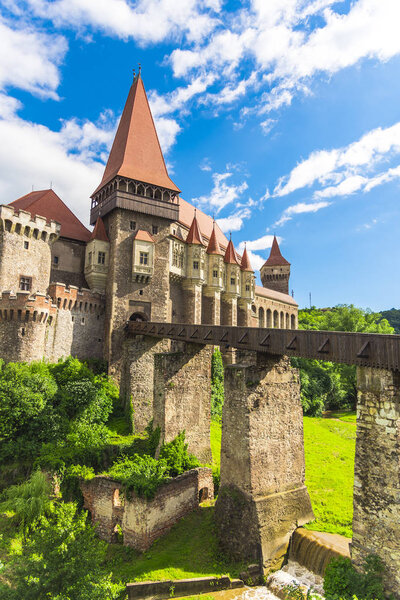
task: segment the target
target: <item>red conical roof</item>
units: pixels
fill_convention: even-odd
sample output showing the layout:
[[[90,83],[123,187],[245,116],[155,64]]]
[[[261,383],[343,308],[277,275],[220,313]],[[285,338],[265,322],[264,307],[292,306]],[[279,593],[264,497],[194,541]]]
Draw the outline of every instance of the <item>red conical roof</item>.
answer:
[[[275,235],[274,237],[269,257],[263,266],[276,266],[291,265],[282,255]]]
[[[103,220],[99,217],[98,217],[94,228],[91,235],[90,240],[94,240],[95,239],[103,241],[109,242],[109,239],[106,232]]]
[[[205,245],[203,240],[197,219],[196,214],[196,212],[193,219],[193,220],[186,239],[186,242],[190,244],[194,244]]]
[[[67,238],[86,242],[90,239],[91,233],[78,219],[55,192],[51,189],[35,191],[29,193],[10,203],[9,205],[16,209],[30,212],[32,216],[39,215],[49,220],[53,220],[61,224],[60,236]]]
[[[177,192],[181,191],[169,177],[158,138],[142,79],[140,73],[135,79],[130,89],[109,156],[102,180],[95,193],[117,175],[166,188]]]
[[[208,246],[206,252],[209,254],[223,255],[223,253],[219,244],[216,234],[215,225],[215,220],[213,224],[213,229],[210,237]]]
[[[254,270],[252,268],[248,255],[246,247],[245,248],[242,256],[241,263],[241,270],[245,271],[249,271],[254,272]]]
[[[230,239],[226,250],[224,258],[224,262],[230,264],[238,264],[238,262],[236,257],[236,253],[231,239]]]

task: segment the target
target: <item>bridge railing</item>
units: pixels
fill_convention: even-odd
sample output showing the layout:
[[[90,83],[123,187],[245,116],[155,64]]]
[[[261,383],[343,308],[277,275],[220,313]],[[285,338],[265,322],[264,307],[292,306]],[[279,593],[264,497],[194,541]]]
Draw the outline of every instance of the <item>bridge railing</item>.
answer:
[[[226,348],[232,348],[257,351],[279,355],[295,356],[392,370],[400,370],[400,335],[395,335],[360,333],[353,333],[333,331],[298,330],[259,328],[246,327],[184,324],[153,322],[130,321],[127,325],[127,335],[144,335],[160,338],[166,338],[204,345],[216,345]]]

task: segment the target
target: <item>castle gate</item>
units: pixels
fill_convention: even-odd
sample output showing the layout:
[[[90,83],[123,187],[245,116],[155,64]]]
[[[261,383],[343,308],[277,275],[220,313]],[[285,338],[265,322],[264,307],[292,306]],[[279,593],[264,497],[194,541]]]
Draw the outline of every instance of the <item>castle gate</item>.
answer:
[[[127,328],[129,336],[168,340],[188,344],[187,361],[200,356],[198,366],[204,370],[209,346],[217,345],[226,350],[232,348],[254,353],[253,365],[233,364],[225,368],[225,401],[222,420],[221,485],[216,507],[216,523],[221,544],[230,555],[245,561],[259,561],[265,572],[281,563],[294,529],[312,519],[311,503],[304,482],[305,475],[302,418],[299,381],[295,370],[290,368],[289,357],[300,356],[356,365],[358,394],[354,494],[353,538],[351,546],[352,561],[358,566],[369,553],[378,554],[384,562],[386,590],[399,599],[400,579],[400,336],[373,334],[290,330],[186,324],[130,322]],[[171,359],[162,359],[159,354],[155,361],[155,380],[162,375],[174,402],[177,397],[184,398],[175,387],[180,387],[179,378],[169,378]],[[197,399],[186,395],[187,411],[180,410],[181,417],[169,435],[186,428],[186,416]],[[185,351],[180,356],[175,372],[185,373]],[[190,367],[183,379],[185,387],[195,371]],[[194,345],[204,349],[205,355],[194,351]],[[203,417],[208,412],[202,397]]]

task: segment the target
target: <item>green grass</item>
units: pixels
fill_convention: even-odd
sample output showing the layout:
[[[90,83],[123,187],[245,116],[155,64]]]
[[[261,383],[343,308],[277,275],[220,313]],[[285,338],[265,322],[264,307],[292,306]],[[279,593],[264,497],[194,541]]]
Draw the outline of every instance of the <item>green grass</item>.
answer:
[[[211,423],[210,439],[211,443],[211,448],[213,460],[213,466],[219,469],[220,467],[221,443],[221,424],[213,421]]]
[[[202,506],[196,511],[190,514],[181,520],[172,528],[170,532],[155,542],[147,552],[140,554],[130,548],[119,545],[110,545],[108,551],[107,566],[112,572],[115,580],[124,582],[192,578],[192,577],[229,575],[236,578],[244,566],[227,562],[219,553],[214,527],[213,516],[213,506]]]

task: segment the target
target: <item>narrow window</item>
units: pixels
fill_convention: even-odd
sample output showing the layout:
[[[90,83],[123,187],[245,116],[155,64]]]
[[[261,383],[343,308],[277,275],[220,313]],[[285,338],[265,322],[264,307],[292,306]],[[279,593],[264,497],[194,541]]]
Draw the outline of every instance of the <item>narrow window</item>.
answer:
[[[158,233],[158,226],[153,225],[152,228],[152,234],[155,235]]]
[[[199,262],[197,261],[193,261],[193,268],[194,270],[198,270],[199,268]]]
[[[130,230],[136,230],[136,222],[134,221],[130,221]]]
[[[148,263],[148,253],[146,252],[140,252],[140,261],[139,261],[141,265],[147,265]]]
[[[105,252],[98,252],[98,264],[105,264]]]
[[[53,259],[53,263],[54,265],[58,265],[59,263],[59,258],[58,256],[54,256]]]
[[[81,324],[84,325],[85,323],[85,317],[82,317],[81,320]]]
[[[20,279],[20,290],[25,291],[30,291],[32,282],[32,278],[28,277],[21,276]]]
[[[28,241],[24,241],[24,249],[29,249],[29,243]]]
[[[231,280],[231,285],[234,286],[236,282],[235,278],[231,278],[230,282]]]
[[[139,295],[143,295],[143,289],[142,289],[140,290],[139,291]]]
[[[92,262],[92,252],[89,252],[88,259],[89,264],[93,263]]]
[[[216,278],[218,277],[218,272],[217,270],[213,270],[213,277]]]
[[[246,292],[249,292],[250,290],[250,285],[248,284],[246,284],[245,287]]]

